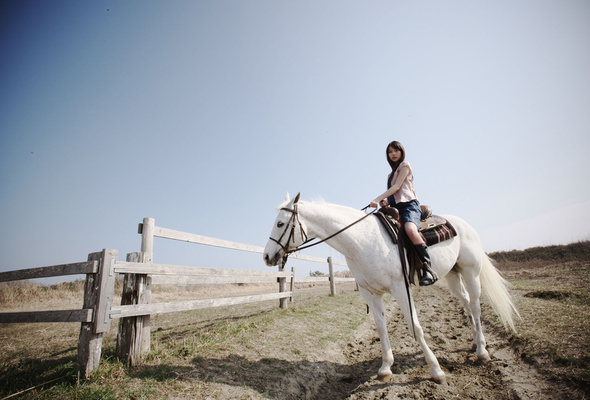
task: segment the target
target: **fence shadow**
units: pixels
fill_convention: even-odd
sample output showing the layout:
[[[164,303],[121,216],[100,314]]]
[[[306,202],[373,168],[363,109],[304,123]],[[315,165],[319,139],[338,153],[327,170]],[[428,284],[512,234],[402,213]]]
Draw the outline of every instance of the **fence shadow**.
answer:
[[[29,358],[22,359],[17,363],[0,368],[0,394],[7,395],[25,391],[33,387],[45,388],[65,382],[75,384],[77,372],[76,354],[55,358],[55,355],[68,353],[76,350],[72,348],[67,350],[61,351],[45,359]]]

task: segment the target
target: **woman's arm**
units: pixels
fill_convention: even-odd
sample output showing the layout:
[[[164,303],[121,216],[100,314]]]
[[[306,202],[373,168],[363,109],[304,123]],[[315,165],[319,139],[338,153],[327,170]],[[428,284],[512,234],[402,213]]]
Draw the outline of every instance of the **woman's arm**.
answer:
[[[400,189],[402,185],[404,180],[406,179],[410,172],[409,166],[404,166],[400,171],[393,185],[385,192],[376,198],[370,203],[370,207],[376,208],[381,201],[387,198],[395,193]]]

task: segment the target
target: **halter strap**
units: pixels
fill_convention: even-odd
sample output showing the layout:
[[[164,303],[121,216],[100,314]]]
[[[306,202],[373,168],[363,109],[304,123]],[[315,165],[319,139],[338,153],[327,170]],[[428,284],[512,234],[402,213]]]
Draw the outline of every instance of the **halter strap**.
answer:
[[[284,207],[280,209],[283,211],[287,211],[292,213],[289,223],[278,240],[270,236],[269,239],[277,243],[285,252],[285,261],[289,254],[297,250],[297,247],[292,250],[288,250],[288,246],[291,241],[295,242],[295,220],[299,224],[300,234],[304,241],[303,245],[314,239],[309,239],[301,224],[299,220],[297,206],[296,202],[293,209],[288,208]],[[285,245],[284,246],[281,242],[283,238],[289,229],[289,224],[291,229]]]

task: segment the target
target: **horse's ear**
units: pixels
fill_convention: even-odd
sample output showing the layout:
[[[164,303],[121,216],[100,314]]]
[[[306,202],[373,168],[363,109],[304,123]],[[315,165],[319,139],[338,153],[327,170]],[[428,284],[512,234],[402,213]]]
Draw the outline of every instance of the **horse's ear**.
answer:
[[[288,192],[287,191],[284,202],[287,203],[290,201],[290,196]]]
[[[294,204],[298,203],[300,196],[300,191],[295,197],[293,201],[293,205]]]

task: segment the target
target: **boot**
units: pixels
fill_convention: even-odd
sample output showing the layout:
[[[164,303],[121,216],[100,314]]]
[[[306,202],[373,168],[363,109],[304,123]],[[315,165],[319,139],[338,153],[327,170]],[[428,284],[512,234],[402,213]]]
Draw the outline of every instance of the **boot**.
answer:
[[[427,251],[427,246],[424,244],[420,245],[416,245],[415,248],[420,259],[422,263],[422,268],[420,272],[420,277],[419,286],[428,286],[434,284],[438,279],[435,273],[431,269],[431,263],[429,255]]]

